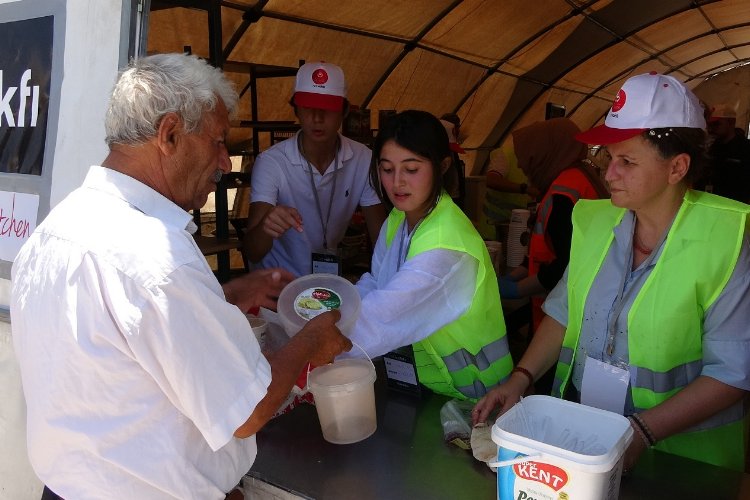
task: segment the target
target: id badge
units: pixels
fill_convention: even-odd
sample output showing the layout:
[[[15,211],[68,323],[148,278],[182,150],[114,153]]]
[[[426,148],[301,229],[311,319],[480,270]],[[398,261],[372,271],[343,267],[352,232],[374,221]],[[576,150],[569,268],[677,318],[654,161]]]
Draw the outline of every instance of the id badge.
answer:
[[[587,356],[586,358],[581,389],[581,403],[587,405],[621,414],[623,413],[629,382],[629,371]]]
[[[415,394],[420,394],[420,387],[414,357],[412,346],[404,346],[383,355],[386,370],[387,384],[389,388]]]
[[[341,259],[337,254],[329,251],[312,252],[312,273],[325,273],[337,275],[341,276]]]

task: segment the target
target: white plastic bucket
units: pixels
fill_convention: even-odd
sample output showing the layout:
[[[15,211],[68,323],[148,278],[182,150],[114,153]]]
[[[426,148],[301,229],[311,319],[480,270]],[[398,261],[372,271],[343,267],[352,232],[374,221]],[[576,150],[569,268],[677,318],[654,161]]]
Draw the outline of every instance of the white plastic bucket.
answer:
[[[337,444],[348,444],[358,442],[372,435],[377,427],[375,406],[374,383],[376,376],[374,367],[368,359],[343,359],[328,365],[317,367],[308,374],[309,387],[315,399],[315,403],[324,439],[329,442]]]
[[[525,398],[498,419],[492,429],[492,438],[499,448],[497,467],[497,491],[499,500],[540,499],[601,500],[618,498],[624,452],[632,439],[633,432],[627,419],[621,415],[548,396],[535,396]],[[527,435],[543,436],[542,440],[532,439]],[[573,445],[561,447],[551,443]]]

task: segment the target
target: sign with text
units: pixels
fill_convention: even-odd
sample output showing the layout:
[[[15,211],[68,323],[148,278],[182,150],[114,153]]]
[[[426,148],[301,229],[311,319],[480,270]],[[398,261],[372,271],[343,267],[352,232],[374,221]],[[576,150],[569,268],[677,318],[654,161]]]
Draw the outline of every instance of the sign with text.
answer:
[[[39,202],[39,196],[34,194],[19,193],[0,191],[0,260],[10,261],[12,262],[23,244],[34,230],[36,226]]]
[[[38,175],[42,173],[47,127],[51,83],[54,16],[36,18],[4,23],[0,23],[0,103],[0,172]]]

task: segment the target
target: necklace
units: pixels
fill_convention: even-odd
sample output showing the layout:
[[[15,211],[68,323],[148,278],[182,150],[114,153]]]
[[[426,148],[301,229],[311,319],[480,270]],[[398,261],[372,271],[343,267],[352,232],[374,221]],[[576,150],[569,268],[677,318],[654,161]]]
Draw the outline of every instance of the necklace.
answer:
[[[641,241],[636,232],[634,232],[633,245],[634,249],[642,254],[647,256],[651,254],[653,250],[646,247]]]

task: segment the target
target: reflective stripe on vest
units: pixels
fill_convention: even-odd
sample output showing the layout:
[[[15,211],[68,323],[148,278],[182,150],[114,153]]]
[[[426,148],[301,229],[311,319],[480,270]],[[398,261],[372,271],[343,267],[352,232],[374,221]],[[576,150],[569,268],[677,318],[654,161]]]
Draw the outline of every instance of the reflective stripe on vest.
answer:
[[[493,386],[508,376],[512,367],[496,279],[486,246],[472,224],[444,192],[436,207],[422,222],[412,236],[407,259],[426,251],[439,248],[467,253],[478,260],[478,270],[473,299],[469,307],[461,317],[413,345],[419,381],[432,390],[452,397],[477,399],[482,396]],[[393,209],[386,222],[386,245],[390,246],[404,218],[404,213]]]
[[[461,349],[453,353],[442,358],[449,371],[458,371],[468,366],[474,365],[481,371],[489,368],[491,364],[509,354],[508,343],[503,339],[499,339],[485,346],[474,356],[465,349]]]
[[[538,208],[536,221],[534,225],[533,232],[542,235],[545,233],[545,228],[551,211],[553,206],[553,195],[563,195],[569,198],[574,204],[581,198],[581,194],[578,189],[573,188],[563,185],[553,184],[545,197],[540,204]]]
[[[555,259],[554,249],[548,243],[546,237],[546,229],[553,206],[553,195],[565,195],[574,205],[581,199],[599,199],[598,193],[588,177],[579,168],[571,167],[561,172],[555,179],[545,194],[538,207],[535,222],[533,226],[529,248],[529,275],[535,275],[539,270],[539,265],[551,262]],[[541,312],[541,303],[538,310]]]
[[[646,410],[662,403],[698,377],[703,365],[702,339],[704,314],[720,294],[731,276],[741,248],[750,206],[700,192],[688,191],[665,241],[659,258],[635,299],[628,314],[628,347],[633,383],[631,389],[634,406],[640,410]],[[579,202],[574,209],[574,231],[568,279],[568,325],[555,375],[554,395],[562,395],[570,379],[574,357],[578,344],[586,298],[613,241],[613,228],[620,223],[625,211],[603,201]],[[746,408],[741,402],[704,421],[692,429],[659,442],[655,448],[710,463],[740,470],[744,467]]]

